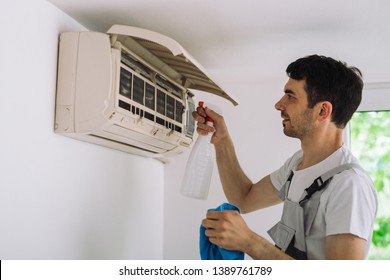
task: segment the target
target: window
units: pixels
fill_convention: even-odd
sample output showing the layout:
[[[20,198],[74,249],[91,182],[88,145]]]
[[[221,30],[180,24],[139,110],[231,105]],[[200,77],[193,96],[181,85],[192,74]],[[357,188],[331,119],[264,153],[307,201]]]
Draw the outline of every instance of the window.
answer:
[[[350,143],[352,152],[360,161],[362,165],[370,175],[375,185],[378,195],[378,210],[369,259],[390,259],[390,176],[389,172],[390,168],[390,111],[367,111],[365,112],[356,112],[350,122]]]

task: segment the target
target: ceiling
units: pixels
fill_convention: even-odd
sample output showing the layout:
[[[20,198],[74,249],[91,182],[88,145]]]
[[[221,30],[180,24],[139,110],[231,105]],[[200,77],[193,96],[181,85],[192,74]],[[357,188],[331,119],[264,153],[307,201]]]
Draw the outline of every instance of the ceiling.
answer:
[[[285,81],[285,69],[288,63],[300,57],[315,53],[335,57],[361,69],[366,83],[383,83],[388,85],[390,81],[390,1],[383,0],[244,0],[83,0],[48,0],[90,30],[104,32],[114,24],[121,24],[139,27],[159,32],[177,41],[201,64],[222,87],[237,91],[240,84],[248,84],[261,87],[262,83]],[[231,94],[239,98],[239,93]]]

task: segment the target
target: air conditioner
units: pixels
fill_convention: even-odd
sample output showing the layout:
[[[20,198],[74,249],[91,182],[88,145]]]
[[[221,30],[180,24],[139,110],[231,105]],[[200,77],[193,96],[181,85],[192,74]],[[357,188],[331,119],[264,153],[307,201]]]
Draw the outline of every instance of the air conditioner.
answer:
[[[158,33],[143,29],[115,24],[106,33],[90,32],[67,32],[60,34],[55,122],[55,132],[66,136],[143,156],[156,158],[164,161],[188,148],[192,142],[195,126],[191,113],[195,108],[190,89],[200,90],[221,96],[229,100],[236,106],[237,102],[223,91],[216,83],[212,81],[199,64],[174,40]]]

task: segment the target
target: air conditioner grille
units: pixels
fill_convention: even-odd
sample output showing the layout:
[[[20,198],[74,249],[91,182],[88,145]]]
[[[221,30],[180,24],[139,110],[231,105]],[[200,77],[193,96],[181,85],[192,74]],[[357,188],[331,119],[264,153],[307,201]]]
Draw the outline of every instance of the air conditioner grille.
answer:
[[[183,124],[184,118],[185,107],[182,100],[177,97],[178,94],[171,94],[171,92],[178,92],[180,89],[158,75],[156,77],[157,85],[146,79],[138,73],[142,70],[147,72],[146,67],[139,70],[142,64],[134,59],[122,50],[121,55],[126,58],[121,60],[119,90],[119,95],[124,97],[119,99],[117,106],[123,109],[157,124],[178,132],[183,133],[185,124]],[[164,88],[158,86],[163,83]],[[166,89],[172,89],[169,91]]]
[[[121,100],[119,100],[118,106],[123,109],[132,113],[133,114],[149,120],[154,123],[165,127],[172,130],[182,133],[183,131],[182,127],[171,122],[158,117],[153,114],[143,110],[138,107],[125,102]]]

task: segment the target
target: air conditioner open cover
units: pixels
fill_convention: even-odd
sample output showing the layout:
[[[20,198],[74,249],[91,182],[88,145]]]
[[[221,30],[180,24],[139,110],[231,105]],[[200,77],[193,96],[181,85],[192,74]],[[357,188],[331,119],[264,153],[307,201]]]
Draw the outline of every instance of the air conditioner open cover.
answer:
[[[190,114],[195,107],[193,103],[191,89],[201,90],[226,98],[236,105],[236,101],[228,95],[214,82],[200,65],[174,40],[158,33],[143,29],[115,24],[109,29],[108,34],[95,32],[66,32],[61,34],[59,48],[55,126],[55,132],[81,140],[140,155],[157,158],[164,161],[171,156],[182,152],[191,145],[194,129],[194,122]]]

